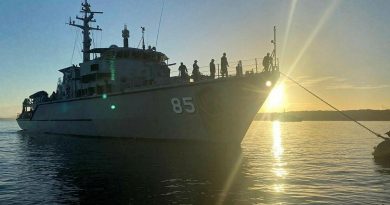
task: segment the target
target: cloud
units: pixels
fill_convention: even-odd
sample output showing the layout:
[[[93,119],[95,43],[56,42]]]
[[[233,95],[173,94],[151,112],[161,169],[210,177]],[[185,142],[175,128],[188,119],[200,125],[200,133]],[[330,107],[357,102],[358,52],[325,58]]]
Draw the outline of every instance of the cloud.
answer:
[[[343,82],[346,80],[344,79],[333,76],[324,76],[324,77],[309,79],[306,80],[302,83],[305,85],[309,86],[313,86],[318,85],[323,83],[338,82]]]
[[[367,90],[378,89],[389,88],[390,86],[389,84],[371,84],[363,83],[349,82],[347,79],[334,76],[327,76],[319,77],[315,78],[310,76],[300,76],[295,79],[295,80],[305,87],[308,87],[321,86],[329,90],[341,89],[348,90],[346,89],[353,90]],[[286,79],[285,83],[288,87],[292,85],[294,85],[294,83]]]
[[[345,84],[341,84],[339,85],[332,85],[325,87],[328,89],[348,89],[363,90],[380,89],[385,88],[389,88],[390,86],[390,85],[363,85]]]
[[[317,78],[316,78],[309,76],[298,76],[300,77],[296,77],[295,80],[305,87],[317,86],[322,85],[325,83],[327,84],[337,82],[343,82],[347,80],[345,79],[333,76],[325,76]],[[287,79],[285,80],[285,84],[289,85],[294,85],[296,84],[292,82]]]

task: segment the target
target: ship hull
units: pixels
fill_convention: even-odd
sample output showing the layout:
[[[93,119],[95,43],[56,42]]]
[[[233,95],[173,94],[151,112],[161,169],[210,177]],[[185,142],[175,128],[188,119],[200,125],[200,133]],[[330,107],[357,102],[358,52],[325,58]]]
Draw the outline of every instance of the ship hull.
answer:
[[[249,75],[244,77],[236,77],[185,84],[154,88],[143,89],[107,95],[44,103],[37,106],[31,119],[16,119],[22,130],[33,132],[85,136],[110,137],[119,137],[168,140],[172,139],[210,141],[240,144],[254,117],[266,99],[273,86],[266,86],[266,81],[276,82],[280,74],[275,72]]]

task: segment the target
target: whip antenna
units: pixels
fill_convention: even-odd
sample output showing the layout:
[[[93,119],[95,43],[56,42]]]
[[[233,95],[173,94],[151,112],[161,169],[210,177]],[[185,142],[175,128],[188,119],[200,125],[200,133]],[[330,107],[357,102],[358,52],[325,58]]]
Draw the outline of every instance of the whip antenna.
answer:
[[[163,2],[161,12],[159,21],[158,30],[157,34],[155,47],[157,48],[159,36],[159,34],[161,23],[162,18],[164,9],[165,1],[166,0],[163,0]]]

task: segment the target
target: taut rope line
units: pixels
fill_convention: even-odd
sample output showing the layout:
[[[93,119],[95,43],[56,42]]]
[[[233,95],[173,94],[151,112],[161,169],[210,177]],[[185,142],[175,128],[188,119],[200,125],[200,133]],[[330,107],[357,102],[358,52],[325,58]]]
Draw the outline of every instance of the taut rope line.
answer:
[[[311,91],[293,79],[287,75],[281,72],[279,73],[281,74],[291,81],[299,86],[312,95],[326,104],[341,114],[345,117],[352,121],[356,123],[360,126],[364,128],[376,136],[381,138],[385,140],[388,140],[389,138],[383,136],[370,129],[361,123],[351,117],[342,111],[338,109]]]

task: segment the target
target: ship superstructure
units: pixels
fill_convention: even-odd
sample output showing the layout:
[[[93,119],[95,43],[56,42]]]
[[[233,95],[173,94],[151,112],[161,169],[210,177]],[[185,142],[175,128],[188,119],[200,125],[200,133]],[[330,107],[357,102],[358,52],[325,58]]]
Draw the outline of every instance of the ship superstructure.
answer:
[[[19,126],[25,131],[86,136],[101,136],[164,139],[185,139],[240,143],[255,115],[267,97],[279,77],[277,58],[272,63],[272,70],[261,72],[247,72],[243,75],[215,79],[209,76],[201,75],[194,80],[189,77],[181,76],[172,77],[167,56],[151,47],[145,48],[144,43],[141,49],[128,47],[129,32],[126,25],[122,31],[123,47],[113,45],[107,48],[91,48],[90,30],[102,30],[98,27],[91,27],[90,23],[95,22],[94,15],[103,13],[91,11],[91,6],[86,0],[82,5],[82,17],[75,17],[83,23],[78,24],[70,19],[68,24],[82,29],[83,33],[83,61],[78,66],[74,65],[59,70],[63,75],[62,80],[58,82],[57,90],[49,96],[45,91],[39,91],[24,100],[22,113],[17,118]],[[275,36],[273,42],[275,48],[273,53],[276,54],[276,41]]]

